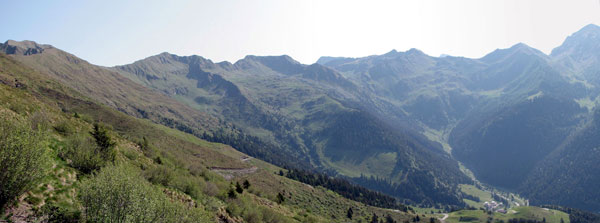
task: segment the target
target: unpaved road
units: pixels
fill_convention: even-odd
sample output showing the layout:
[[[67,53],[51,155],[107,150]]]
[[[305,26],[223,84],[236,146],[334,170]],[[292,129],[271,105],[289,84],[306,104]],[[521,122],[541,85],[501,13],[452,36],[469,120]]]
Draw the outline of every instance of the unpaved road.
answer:
[[[445,213],[442,215],[445,215],[441,218],[437,218],[443,223],[445,223],[445,221],[449,216],[449,215]]]

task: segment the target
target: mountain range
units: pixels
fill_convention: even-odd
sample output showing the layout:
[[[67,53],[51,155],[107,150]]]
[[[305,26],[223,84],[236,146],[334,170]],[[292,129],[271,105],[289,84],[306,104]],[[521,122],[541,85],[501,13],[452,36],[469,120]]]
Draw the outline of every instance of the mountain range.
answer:
[[[180,130],[209,141],[227,144],[247,154],[283,167],[307,169],[344,179],[401,199],[404,203],[423,206],[465,205],[459,185],[477,182],[524,196],[534,204],[564,205],[594,211],[600,211],[597,189],[600,185],[598,148],[600,143],[596,134],[600,114],[597,109],[600,83],[600,26],[589,25],[570,36],[549,55],[521,43],[506,49],[498,49],[478,59],[450,56],[432,57],[416,49],[400,52],[393,50],[385,54],[358,58],[322,57],[312,65],[301,64],[288,56],[248,56],[234,63],[224,62],[215,63],[200,56],[179,56],[164,52],[127,65],[108,67],[97,66],[59,49],[30,41],[8,41],[0,45],[0,50],[16,61],[78,92],[84,97],[129,115]],[[469,177],[465,168],[473,172],[475,179]]]

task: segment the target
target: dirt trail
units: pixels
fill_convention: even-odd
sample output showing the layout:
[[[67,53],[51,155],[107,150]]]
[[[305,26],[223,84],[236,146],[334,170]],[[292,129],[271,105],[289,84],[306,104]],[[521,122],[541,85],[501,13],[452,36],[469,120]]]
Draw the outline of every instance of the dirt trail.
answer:
[[[449,216],[449,215],[445,213],[442,215],[445,215],[441,218],[437,218],[442,222],[440,223],[446,223],[446,221],[445,221]]]

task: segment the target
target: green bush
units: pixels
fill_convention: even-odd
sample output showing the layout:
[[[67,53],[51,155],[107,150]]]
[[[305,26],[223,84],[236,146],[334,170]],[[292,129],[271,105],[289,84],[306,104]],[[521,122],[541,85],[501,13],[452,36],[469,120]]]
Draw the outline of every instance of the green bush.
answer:
[[[95,123],[93,127],[93,132],[92,130],[91,134],[95,139],[97,144],[101,150],[105,150],[104,153],[108,154],[108,151],[114,149],[115,143],[110,135],[109,131],[110,129],[106,126],[100,123]]]
[[[144,175],[147,180],[154,184],[160,184],[165,186],[169,186],[174,177],[174,174],[172,170],[162,165],[158,165],[156,166],[152,166],[146,170],[144,171]]]
[[[243,218],[245,222],[292,222],[292,220],[274,211],[267,207],[263,206],[258,206],[252,202],[250,198],[246,196],[240,195],[238,199],[233,199],[229,200],[229,204],[226,208],[227,213],[228,213],[232,216],[238,216]]]
[[[115,144],[109,132],[109,128],[101,124],[96,123],[91,134],[94,139],[92,140],[89,136],[81,134],[79,135],[72,135],[67,139],[65,148],[58,154],[64,159],[70,161],[69,164],[83,173],[88,174],[99,169],[109,163],[113,162],[116,156],[116,152],[114,148]]]
[[[95,142],[89,137],[85,135],[73,135],[66,140],[64,149],[59,152],[59,156],[64,159],[68,161],[69,165],[77,169],[83,173],[88,174],[93,171],[98,170],[102,167],[106,165],[107,161],[106,155],[102,153],[102,152]]]
[[[48,129],[51,123],[49,115],[45,112],[41,111],[35,111],[29,118],[30,123],[33,130],[38,129],[44,131]]]
[[[57,223],[73,223],[80,222],[81,220],[81,212],[78,210],[73,210],[63,207],[58,206],[54,203],[47,203],[49,204],[44,205],[42,209],[42,214],[46,215],[48,217],[47,222],[52,223],[56,222]]]
[[[71,124],[67,121],[66,120],[58,123],[54,128],[58,133],[64,136],[67,136],[72,134],[76,132],[76,128]]]
[[[199,208],[188,207],[182,203],[177,201],[171,201],[159,188],[152,185],[142,177],[138,169],[128,166],[120,165],[122,166],[108,166],[104,168],[97,174],[89,179],[83,181],[79,195],[81,203],[84,208],[84,215],[87,221],[94,222],[207,222],[212,220],[208,214],[203,210]]]
[[[45,136],[41,130],[33,131],[29,123],[4,117],[0,119],[0,210],[4,208],[6,204],[14,200],[15,198],[33,187],[35,182],[45,176],[49,164],[48,151],[45,144]]]

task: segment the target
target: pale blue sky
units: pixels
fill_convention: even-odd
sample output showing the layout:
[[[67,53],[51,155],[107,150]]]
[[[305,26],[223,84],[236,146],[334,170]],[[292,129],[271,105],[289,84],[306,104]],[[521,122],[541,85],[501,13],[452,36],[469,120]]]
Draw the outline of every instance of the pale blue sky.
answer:
[[[600,0],[468,0],[360,1],[341,0],[329,1],[297,1],[287,0],[153,1],[147,0],[131,1],[103,0],[77,1],[73,0],[49,1],[4,0],[0,2],[3,16],[0,22],[0,42],[9,39],[34,41],[53,45],[98,65],[110,66],[129,63],[164,51],[182,55],[200,55],[216,62],[225,60],[233,62],[249,54],[258,55],[277,55],[286,54],[303,63],[313,63],[321,56],[343,56],[356,57],[384,53],[394,49],[402,51],[417,48],[432,56],[443,54],[478,58],[497,48],[506,48],[520,41],[548,53],[562,42],[567,36],[590,23],[600,24]]]

